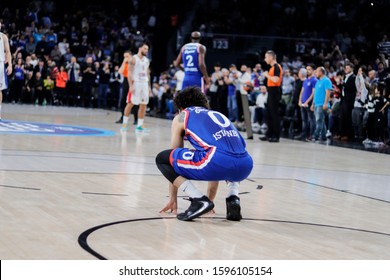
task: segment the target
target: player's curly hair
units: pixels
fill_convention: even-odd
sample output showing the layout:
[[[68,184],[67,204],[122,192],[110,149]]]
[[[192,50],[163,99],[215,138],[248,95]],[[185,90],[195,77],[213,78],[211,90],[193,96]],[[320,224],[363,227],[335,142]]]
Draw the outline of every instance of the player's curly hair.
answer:
[[[181,110],[182,109],[193,106],[199,107],[203,107],[208,109],[209,107],[208,101],[204,93],[203,94],[200,88],[195,86],[190,86],[192,87],[187,87],[179,92],[177,94],[175,98],[174,97],[174,102],[177,108]]]

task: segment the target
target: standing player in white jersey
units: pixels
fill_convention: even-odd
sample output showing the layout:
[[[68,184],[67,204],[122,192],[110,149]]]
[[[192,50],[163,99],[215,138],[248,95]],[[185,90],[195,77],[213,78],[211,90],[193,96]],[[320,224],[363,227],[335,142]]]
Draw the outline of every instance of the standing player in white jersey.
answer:
[[[200,43],[201,35],[199,31],[195,31],[191,33],[191,43],[188,43],[183,46],[177,58],[174,62],[174,65],[178,68],[183,61],[184,67],[184,72],[185,74],[182,87],[183,89],[190,86],[196,86],[200,88],[203,93],[205,93],[205,85],[206,87],[210,84],[210,79],[207,72],[207,68],[205,63],[206,47]]]
[[[8,82],[7,75],[11,75],[12,71],[12,58],[10,50],[9,42],[8,38],[4,33],[0,32],[0,122],[1,120],[1,106],[3,97],[2,92],[4,90],[8,88]],[[0,29],[1,31],[1,26],[2,24],[0,21]]]
[[[129,90],[127,98],[127,104],[125,108],[124,113],[123,122],[121,130],[125,132],[128,128],[128,121],[131,110],[134,105],[139,105],[138,116],[138,121],[136,129],[137,132],[143,132],[144,130],[143,125],[146,109],[149,99],[149,93],[151,92],[150,79],[150,74],[149,67],[150,63],[147,57],[149,47],[146,43],[142,43],[138,49],[138,53],[131,58],[129,66],[128,73]]]

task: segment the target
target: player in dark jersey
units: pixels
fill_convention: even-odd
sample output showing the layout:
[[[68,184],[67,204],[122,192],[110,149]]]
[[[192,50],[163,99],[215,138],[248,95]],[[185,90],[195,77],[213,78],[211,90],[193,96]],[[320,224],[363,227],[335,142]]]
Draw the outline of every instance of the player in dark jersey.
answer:
[[[207,68],[205,63],[206,47],[200,43],[201,35],[199,31],[195,31],[191,33],[191,43],[188,43],[183,46],[177,58],[174,62],[174,66],[179,67],[182,62],[184,66],[184,74],[185,72],[182,89],[189,86],[196,86],[200,88],[204,94],[205,92],[205,86],[208,86],[210,82],[210,79],[207,72]]]
[[[170,193],[171,197],[167,207],[173,209],[176,205],[178,188],[182,190],[190,197],[191,205],[185,212],[177,215],[178,220],[191,220],[210,211],[214,208],[213,202],[196,189],[190,180],[209,181],[227,181],[229,189],[229,195],[226,199],[227,209],[227,220],[241,221],[241,213],[240,200],[238,196],[238,190],[239,182],[247,178],[253,167],[253,160],[246,150],[246,144],[242,136],[226,116],[216,111],[209,110],[207,100],[205,96],[197,86],[184,88],[173,100],[180,112],[173,120],[171,132],[172,136],[171,141],[172,149],[166,150],[159,153],[156,158],[157,166],[164,176],[172,183]],[[184,135],[194,148],[184,148]]]

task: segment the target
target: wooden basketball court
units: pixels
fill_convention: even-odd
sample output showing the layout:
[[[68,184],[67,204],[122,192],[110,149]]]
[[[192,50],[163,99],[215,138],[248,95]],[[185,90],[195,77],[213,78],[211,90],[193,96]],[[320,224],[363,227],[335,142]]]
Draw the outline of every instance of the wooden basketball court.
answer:
[[[132,128],[126,133],[121,133],[115,121],[119,116],[118,112],[95,109],[57,107],[38,107],[27,105],[3,104],[0,138],[0,259],[17,260],[39,259],[44,260],[90,259],[141,260],[163,259],[198,260],[236,259],[243,260],[266,259],[270,260],[345,259],[390,259],[390,194],[389,155],[311,143],[282,139],[280,143],[266,143],[256,139],[247,141],[247,147],[254,160],[254,168],[248,179],[242,182],[240,186],[243,221],[233,222],[225,220],[225,197],[228,191],[222,181],[215,202],[215,212],[190,222],[179,221],[171,214],[159,214],[168,199],[168,183],[155,166],[155,155],[170,146],[170,120],[147,117],[144,124],[152,131],[146,135],[137,135]],[[72,132],[88,128],[104,130],[101,134],[55,134],[52,128],[42,128],[39,124],[61,125]],[[179,211],[183,211],[189,206],[189,202],[179,197]],[[196,182],[200,189],[206,193],[206,182]]]

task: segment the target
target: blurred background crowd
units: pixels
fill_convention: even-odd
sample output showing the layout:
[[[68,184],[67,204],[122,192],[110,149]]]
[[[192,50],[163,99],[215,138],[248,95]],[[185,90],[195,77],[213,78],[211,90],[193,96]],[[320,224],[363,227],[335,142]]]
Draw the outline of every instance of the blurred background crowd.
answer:
[[[184,72],[172,64],[182,44],[188,42],[191,31],[198,30],[202,33],[201,43],[207,47],[206,62],[212,81],[207,93],[212,108],[225,114],[242,130],[246,129],[243,120],[243,109],[239,96],[246,93],[250,105],[252,129],[258,133],[265,133],[267,126],[267,95],[266,80],[262,74],[269,67],[264,62],[264,52],[273,48],[283,69],[282,96],[280,104],[281,126],[286,137],[309,141],[321,141],[326,139],[312,139],[316,123],[314,113],[301,94],[304,81],[317,79],[315,69],[320,66],[324,67],[333,86],[329,108],[325,117],[327,138],[343,141],[354,141],[368,145],[380,145],[389,144],[390,122],[390,111],[387,104],[390,99],[389,57],[390,53],[389,26],[382,12],[390,9],[390,1],[330,1],[309,0],[237,1],[207,0],[171,1],[165,0],[143,1],[134,0],[122,1],[117,0],[99,4],[94,1],[18,1],[0,4],[0,19],[3,25],[2,30],[9,37],[13,59],[13,73],[9,78],[10,86],[4,95],[4,102],[56,106],[77,106],[115,110],[121,110],[123,76],[118,72],[125,51],[137,52],[137,46],[146,40],[150,46],[149,57],[151,61],[152,93],[148,107],[148,115],[170,118],[176,113],[172,100],[176,91],[180,90]]]

